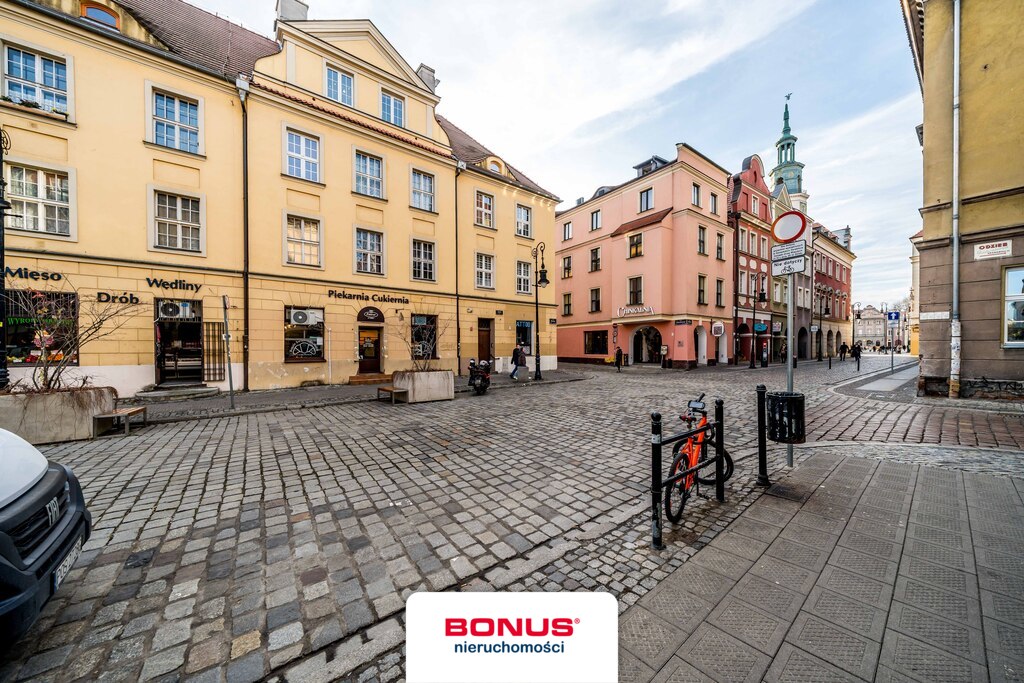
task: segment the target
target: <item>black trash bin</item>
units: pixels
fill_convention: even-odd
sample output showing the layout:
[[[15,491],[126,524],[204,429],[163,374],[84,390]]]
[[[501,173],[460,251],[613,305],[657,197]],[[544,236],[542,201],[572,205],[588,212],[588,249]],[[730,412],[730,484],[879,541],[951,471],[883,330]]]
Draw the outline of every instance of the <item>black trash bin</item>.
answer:
[[[767,438],[778,443],[797,444],[805,442],[806,433],[805,424],[805,398],[803,394],[794,392],[768,392],[767,397]]]

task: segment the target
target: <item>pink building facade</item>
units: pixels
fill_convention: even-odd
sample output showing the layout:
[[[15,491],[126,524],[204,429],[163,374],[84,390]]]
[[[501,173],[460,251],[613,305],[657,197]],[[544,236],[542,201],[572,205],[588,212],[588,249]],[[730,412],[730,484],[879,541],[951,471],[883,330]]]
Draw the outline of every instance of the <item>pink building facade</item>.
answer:
[[[553,280],[558,292],[558,359],[570,362],[610,363],[620,347],[627,362],[686,368],[730,362],[733,356],[733,230],[728,224],[727,171],[685,143],[677,145],[677,158],[672,162],[656,156],[635,167],[638,176],[620,185],[600,187],[593,197],[556,216],[556,227],[562,238],[557,249]]]

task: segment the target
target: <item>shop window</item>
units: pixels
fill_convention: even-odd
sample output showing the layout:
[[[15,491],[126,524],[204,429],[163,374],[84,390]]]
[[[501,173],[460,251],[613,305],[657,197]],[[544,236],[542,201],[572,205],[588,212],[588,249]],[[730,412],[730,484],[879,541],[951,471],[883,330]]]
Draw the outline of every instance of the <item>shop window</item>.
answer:
[[[585,354],[608,355],[608,335],[607,331],[589,331],[584,332]]]
[[[48,363],[78,365],[76,342],[78,335],[78,299],[76,293],[44,292],[29,290],[7,290],[7,363],[12,367],[40,364],[44,361]]]
[[[411,318],[411,324],[412,354],[414,359],[438,359],[437,348],[438,343],[437,336],[437,316],[413,314]]]
[[[1004,272],[1004,337],[1003,341],[1006,346],[1024,347],[1024,266],[1008,267]]]
[[[284,353],[285,361],[299,362],[318,361],[324,360],[324,308],[284,307]]]
[[[516,344],[520,346],[526,355],[532,355],[532,331],[533,321],[516,320]]]

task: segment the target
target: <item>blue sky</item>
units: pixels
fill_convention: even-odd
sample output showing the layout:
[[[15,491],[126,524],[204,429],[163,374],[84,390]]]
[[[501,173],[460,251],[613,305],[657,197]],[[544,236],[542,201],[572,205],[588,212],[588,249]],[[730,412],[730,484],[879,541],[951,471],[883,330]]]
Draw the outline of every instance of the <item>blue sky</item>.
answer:
[[[906,297],[910,285],[909,236],[920,228],[921,154],[914,128],[921,120],[921,99],[898,3],[893,0],[792,0],[783,4],[761,0],[647,0],[625,3],[618,0],[509,1],[413,0],[309,0],[311,19],[370,18],[414,68],[421,62],[434,67],[439,78],[440,112],[567,202],[592,194],[598,185],[619,183],[633,176],[632,166],[653,154],[672,159],[676,142],[687,142],[733,172],[748,154],[759,153],[769,169],[775,164],[774,144],[781,132],[784,95],[791,92],[791,121],[813,218],[832,228],[851,226],[857,260],[854,266],[854,300],[876,304]],[[191,0],[271,36],[274,16],[274,0]]]

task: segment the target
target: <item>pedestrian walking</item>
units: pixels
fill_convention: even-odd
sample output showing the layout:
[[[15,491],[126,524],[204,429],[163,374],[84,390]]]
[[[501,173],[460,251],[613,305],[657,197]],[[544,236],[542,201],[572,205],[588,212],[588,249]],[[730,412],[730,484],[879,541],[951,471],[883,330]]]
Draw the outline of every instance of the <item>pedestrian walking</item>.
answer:
[[[623,353],[620,347],[616,347],[615,358],[615,365],[617,372],[621,372],[621,368],[623,363]]]
[[[525,360],[525,355],[520,345],[517,345],[513,350],[511,359],[512,369],[510,375],[510,379],[514,381],[518,380],[517,375],[519,368],[526,365]]]
[[[849,347],[846,342],[843,342],[840,347],[839,351],[840,361],[843,362],[849,350]]]

